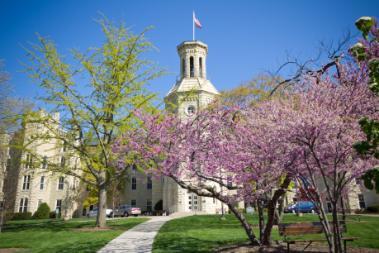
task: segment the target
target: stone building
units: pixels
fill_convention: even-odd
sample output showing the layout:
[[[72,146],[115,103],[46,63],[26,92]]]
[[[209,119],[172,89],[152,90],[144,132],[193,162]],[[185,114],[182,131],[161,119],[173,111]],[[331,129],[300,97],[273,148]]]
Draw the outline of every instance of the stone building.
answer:
[[[3,205],[3,201],[4,197],[3,189],[6,173],[7,164],[9,159],[9,135],[7,134],[0,134],[0,209],[1,209]]]
[[[47,203],[51,210],[59,212],[63,218],[69,218],[73,216],[75,210],[79,208],[80,188],[79,180],[71,176],[64,175],[57,172],[53,172],[48,168],[53,164],[64,167],[69,166],[75,168],[81,165],[78,157],[72,156],[72,152],[69,153],[65,145],[54,139],[36,139],[36,137],[53,131],[48,129],[44,125],[37,123],[27,123],[16,133],[15,133],[10,141],[11,147],[9,153],[10,156],[4,188],[4,193],[8,211],[19,212],[29,212],[34,213],[38,208],[41,203]],[[59,131],[59,123],[51,123],[50,128]],[[55,122],[59,122],[59,113],[53,116]],[[20,145],[27,148],[19,149]]]
[[[208,51],[208,46],[202,42],[198,41],[186,41],[178,45],[177,49],[180,60],[180,76],[165,98],[166,110],[177,114],[183,120],[193,116],[198,110],[204,108],[220,94],[208,78],[207,80],[206,62]],[[154,206],[160,201],[163,201],[163,209],[170,213],[177,212],[190,212],[217,213],[221,212],[221,202],[213,198],[201,197],[182,188],[170,178],[164,177],[160,179],[156,179],[137,171],[133,171],[125,193],[125,199],[126,203],[139,207],[144,211],[154,210]]]

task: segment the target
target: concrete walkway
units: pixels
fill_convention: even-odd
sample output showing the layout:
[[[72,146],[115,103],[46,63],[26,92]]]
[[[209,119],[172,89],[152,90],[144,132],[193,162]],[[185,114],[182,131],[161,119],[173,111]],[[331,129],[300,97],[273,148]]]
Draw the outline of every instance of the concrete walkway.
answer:
[[[126,231],[119,236],[108,243],[108,244],[98,251],[98,253],[148,253],[152,252],[152,247],[154,239],[159,230],[163,224],[169,220],[176,218],[187,216],[192,214],[186,213],[188,214],[176,214],[169,216],[154,216],[149,220],[134,227]]]

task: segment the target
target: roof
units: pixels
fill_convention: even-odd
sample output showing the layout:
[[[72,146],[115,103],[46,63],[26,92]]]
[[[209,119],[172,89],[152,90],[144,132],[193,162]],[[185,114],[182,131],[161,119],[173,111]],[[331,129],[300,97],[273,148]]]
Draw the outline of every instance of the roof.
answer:
[[[201,78],[182,78],[182,79],[176,82],[176,83],[170,90],[167,94],[167,97],[174,93],[186,92],[195,91],[204,91],[212,94],[216,94],[218,95],[219,93],[212,83],[209,80]]]

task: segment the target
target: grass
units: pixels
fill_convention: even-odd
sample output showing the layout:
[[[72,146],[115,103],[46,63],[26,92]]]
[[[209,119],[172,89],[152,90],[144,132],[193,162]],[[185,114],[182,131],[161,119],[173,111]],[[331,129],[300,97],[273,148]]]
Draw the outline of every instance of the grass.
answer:
[[[233,215],[226,215],[226,220],[221,220],[219,215],[205,215],[203,216],[192,216],[170,221],[163,225],[154,241],[153,249],[153,253],[188,252],[211,252],[216,248],[230,244],[248,243],[247,237],[240,224]],[[357,216],[350,216],[346,219],[348,223],[347,227],[348,231],[347,236],[352,236],[359,237],[359,239],[347,244],[356,247],[379,248],[379,217]],[[301,217],[292,214],[284,215],[283,223],[318,221],[317,215],[307,214]],[[283,239],[279,235],[276,228],[273,232],[273,240],[279,240]],[[257,225],[257,216],[248,216],[249,222]],[[312,238],[322,238],[323,234],[319,235],[308,235]],[[257,235],[257,228],[255,232]]]
[[[25,252],[30,252],[37,253],[47,252],[51,253],[56,252],[64,253],[71,252],[95,252],[124,231],[141,223],[149,219],[147,218],[129,218],[125,219],[118,219],[106,221],[110,229],[101,231],[80,231],[79,229],[95,227],[95,219],[73,219],[68,221],[58,220],[37,220],[15,221],[9,221],[3,233],[0,233],[0,248],[25,248]]]

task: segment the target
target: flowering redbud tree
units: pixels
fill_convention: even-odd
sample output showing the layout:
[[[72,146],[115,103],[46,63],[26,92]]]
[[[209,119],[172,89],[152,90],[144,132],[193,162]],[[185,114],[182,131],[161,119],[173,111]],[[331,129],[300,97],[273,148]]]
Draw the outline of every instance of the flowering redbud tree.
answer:
[[[200,196],[215,198],[227,205],[229,209],[239,220],[252,244],[260,244],[250,225],[243,214],[239,211],[237,206],[238,202],[252,203],[266,194],[270,193],[277,186],[281,176],[283,164],[279,159],[284,151],[280,146],[272,119],[265,114],[268,110],[255,113],[254,121],[248,118],[253,115],[236,109],[215,108],[201,111],[195,116],[183,122],[175,116],[167,114],[162,116],[140,115],[143,125],[139,130],[124,136],[114,146],[112,150],[120,156],[119,166],[123,166],[123,157],[133,154],[141,167],[159,176],[166,176],[171,178],[182,187]]]
[[[322,76],[305,78],[301,90],[283,105],[281,109],[284,113],[291,115],[288,121],[281,122],[284,137],[288,143],[292,143],[293,151],[297,152],[298,162],[289,168],[291,173],[306,182],[303,186],[310,199],[314,202],[328,242],[330,252],[342,252],[341,231],[337,215],[344,191],[353,184],[355,179],[360,177],[375,164],[375,161],[358,154],[353,147],[356,140],[364,137],[359,125],[358,121],[363,115],[378,120],[378,114],[375,107],[378,101],[371,91],[367,89],[367,77],[364,71],[349,64],[337,64],[337,70],[335,74],[329,74]],[[330,201],[332,208],[332,217],[330,222],[325,210],[324,200]]]

